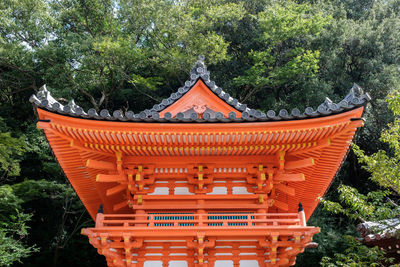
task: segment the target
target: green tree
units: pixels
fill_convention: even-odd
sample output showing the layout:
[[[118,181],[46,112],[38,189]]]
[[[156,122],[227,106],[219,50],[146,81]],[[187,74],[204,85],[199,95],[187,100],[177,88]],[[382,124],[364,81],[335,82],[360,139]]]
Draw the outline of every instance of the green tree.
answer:
[[[396,203],[391,198],[397,198],[400,194],[400,143],[399,139],[400,135],[400,93],[397,91],[389,95],[387,99],[388,105],[394,116],[394,122],[389,124],[387,129],[382,131],[380,140],[388,145],[388,152],[381,150],[369,156],[355,144],[352,145],[354,153],[356,154],[361,164],[363,164],[362,168],[366,170],[371,174],[370,179],[380,187],[376,191],[371,191],[366,194],[361,193],[357,189],[347,185],[341,185],[338,189],[341,203],[324,200],[324,204],[327,209],[335,213],[341,213],[353,219],[372,220],[379,220],[397,217],[400,213],[400,209]]]
[[[9,130],[4,123],[2,118],[0,116],[0,185],[3,184],[12,177],[18,176],[20,173],[20,167],[19,163],[22,155],[25,149],[25,144],[23,138],[24,137],[18,138],[13,137],[11,132],[6,130]]]
[[[331,17],[327,16],[315,9],[309,4],[299,4],[289,1],[284,3],[274,2],[263,11],[258,14],[258,21],[260,29],[260,34],[258,37],[262,43],[261,49],[249,51],[249,56],[253,62],[252,66],[245,71],[245,75],[240,76],[235,79],[237,85],[242,86],[243,90],[241,97],[242,102],[250,101],[254,103],[254,99],[262,99],[259,107],[279,107],[284,103],[298,101],[307,103],[313,100],[304,98],[306,87],[311,88],[305,85],[310,82],[315,78],[319,68],[319,63],[320,51],[311,47],[311,41],[318,36],[326,25],[330,23]],[[304,89],[300,91],[296,89],[303,86]]]
[[[373,267],[386,266],[390,264],[394,259],[389,259],[385,256],[384,252],[377,247],[371,248],[364,246],[360,245],[358,241],[352,236],[346,235],[348,236],[344,236],[346,247],[343,253],[335,253],[333,258],[328,257],[324,257],[321,262],[320,266],[325,267],[337,267],[335,266],[349,267],[368,266]]]
[[[22,204],[23,200],[16,196],[9,185],[4,185],[4,183],[9,182],[11,178],[20,175],[20,161],[25,148],[25,144],[23,138],[14,138],[9,131],[0,117],[0,266],[8,266],[15,262],[27,257],[33,252],[36,251],[35,247],[25,245],[25,238],[28,234],[28,230],[27,223],[31,217],[23,211]]]
[[[43,84],[47,84],[54,95],[63,103],[72,98],[85,108],[131,109],[136,112],[150,107],[182,85],[187,78],[191,66],[199,54],[204,54],[211,73],[219,86],[249,105],[262,110],[311,106],[321,102],[326,95],[337,101],[343,97],[354,81],[372,95],[373,99],[366,113],[367,121],[356,142],[368,155],[390,145],[379,140],[381,130],[395,116],[388,110],[384,99],[393,88],[400,88],[400,76],[398,70],[400,63],[400,0],[357,1],[349,0],[314,1],[218,0],[184,0],[180,1],[148,0],[69,0],[63,1],[49,0],[0,0],[0,113],[3,119],[0,123],[0,170],[1,184],[8,183],[20,204],[20,213],[33,215],[24,225],[30,227],[21,243],[25,248],[37,245],[41,250],[22,260],[25,266],[50,265],[68,265],[99,266],[105,262],[75,229],[92,220],[68,184],[44,137],[35,127],[35,118],[26,99]],[[373,209],[377,219],[387,217],[391,205],[387,198],[394,200],[392,189],[382,190],[360,166],[354,153],[350,153],[331,189],[326,196],[326,200],[341,201],[337,190],[345,192],[361,204],[348,214],[361,218],[360,211]],[[354,223],[341,213],[334,215],[319,209],[310,220],[310,225],[320,225],[324,232],[314,238],[320,245],[318,249],[308,250],[298,258],[298,266],[317,265],[324,255],[334,259],[336,253],[346,255],[345,249],[352,246],[343,236],[354,233]],[[394,150],[390,147],[386,155],[391,159]],[[346,211],[347,204],[341,202],[341,207]],[[19,236],[6,235],[19,241]],[[382,212],[375,211],[379,205]]]
[[[32,216],[23,212],[22,204],[23,200],[14,194],[13,189],[8,185],[2,185],[0,188],[0,258],[0,266],[9,266],[15,262],[21,262],[22,259],[28,257],[29,255],[38,250],[33,246],[27,246],[24,239],[28,234],[28,230],[27,223]]]
[[[362,150],[357,145],[353,144],[353,151],[357,156],[363,168],[371,174],[370,179],[379,186],[377,189],[364,194],[352,186],[341,184],[338,189],[339,193],[339,202],[327,200],[323,200],[324,208],[329,211],[338,214],[342,214],[354,220],[360,220],[379,221],[398,217],[400,213],[400,209],[396,200],[400,193],[400,145],[399,141],[400,131],[400,93],[397,91],[388,96],[387,101],[390,109],[393,113],[394,117],[394,122],[388,125],[387,129],[382,131],[381,136],[381,141],[388,145],[388,152],[381,150],[369,156]],[[354,241],[354,237],[348,237],[347,240],[349,247],[344,253],[336,253],[334,258],[325,257],[322,262],[324,266],[345,266],[347,264],[351,266],[358,266],[355,264],[371,264],[375,263],[375,266],[381,266],[385,257],[377,248],[370,249]],[[362,256],[355,257],[355,254],[363,251]]]

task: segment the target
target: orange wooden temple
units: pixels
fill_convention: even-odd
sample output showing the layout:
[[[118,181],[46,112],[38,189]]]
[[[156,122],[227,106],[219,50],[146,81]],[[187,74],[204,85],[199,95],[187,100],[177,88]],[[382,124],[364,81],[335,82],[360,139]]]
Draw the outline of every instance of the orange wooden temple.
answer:
[[[357,129],[363,124],[362,115],[369,97],[355,84],[343,101],[336,104],[327,98],[317,109],[306,108],[305,112],[281,110],[277,113],[271,110],[266,113],[249,108],[216,86],[200,56],[190,74],[190,79],[175,93],[152,108],[139,113],[103,110],[98,114],[93,108],[86,112],[72,101],[66,106],[56,101],[44,87],[30,99],[36,109],[39,120],[37,126],[43,130],[54,153],[70,182],[95,222],[95,227],[83,229],[82,234],[88,236],[90,243],[106,258],[108,266],[129,266],[133,267],[152,266],[289,266],[295,263],[296,256],[309,245],[319,228],[307,226],[306,222],[318,204],[318,198],[323,196],[342,163]]]

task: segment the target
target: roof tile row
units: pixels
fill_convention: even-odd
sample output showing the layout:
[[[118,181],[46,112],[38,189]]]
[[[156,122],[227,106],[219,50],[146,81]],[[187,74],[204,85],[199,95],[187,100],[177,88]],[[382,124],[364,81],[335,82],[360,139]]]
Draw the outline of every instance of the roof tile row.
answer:
[[[334,103],[328,98],[315,110],[308,106],[303,113],[297,107],[289,111],[282,108],[277,114],[273,109],[266,112],[248,108],[246,104],[241,103],[217,86],[214,81],[210,80],[210,73],[204,63],[204,57],[201,55],[190,73],[190,80],[186,81],[184,86],[179,88],[177,92],[171,94],[168,98],[164,99],[158,104],[154,105],[152,109],[147,109],[139,113],[135,113],[131,111],[124,112],[120,110],[115,110],[111,115],[108,110],[104,109],[99,112],[92,108],[86,112],[72,100],[67,105],[63,105],[54,98],[47,89],[45,85],[41,87],[38,93],[31,96],[29,101],[38,107],[54,112],[71,116],[90,119],[105,120],[112,120],[141,122],[237,122],[270,121],[304,119],[325,116],[343,112],[364,105],[371,99],[368,93],[364,93],[362,89],[355,83],[350,91],[343,100],[338,103]],[[174,118],[168,111],[162,118],[159,113],[160,112],[177,101],[191,89],[200,78],[210,90],[225,102],[241,112],[241,117],[237,117],[235,112],[230,112],[226,118],[221,112],[213,112],[207,111],[201,115],[201,119],[196,112],[186,113],[179,112]]]

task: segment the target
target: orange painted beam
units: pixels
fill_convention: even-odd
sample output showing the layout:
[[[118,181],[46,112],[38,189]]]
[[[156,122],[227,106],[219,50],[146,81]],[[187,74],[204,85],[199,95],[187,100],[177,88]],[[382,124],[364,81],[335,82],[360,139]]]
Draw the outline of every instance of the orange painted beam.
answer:
[[[122,175],[112,175],[102,174],[98,174],[96,177],[96,182],[124,182],[126,181],[126,177]]]
[[[273,206],[274,206],[282,210],[287,211],[288,211],[289,207],[288,204],[278,200],[273,200]]]
[[[302,173],[295,173],[291,174],[281,173],[283,174],[279,174],[276,176],[274,178],[275,181],[281,181],[292,182],[305,181],[306,179],[304,174]]]
[[[283,167],[287,170],[290,170],[302,168],[309,167],[315,165],[315,161],[314,158],[306,158],[304,159],[292,161],[286,161],[285,163],[285,167]]]
[[[116,194],[117,194],[127,189],[127,185],[123,184],[119,184],[121,185],[118,185],[109,189],[107,189],[106,194],[106,196],[110,196]]]
[[[104,170],[116,170],[116,164],[111,162],[103,161],[101,161],[90,159],[89,158],[86,162],[86,167],[88,168]]]
[[[274,187],[276,189],[290,196],[295,196],[295,189],[293,188],[280,183],[279,184],[275,184]]]

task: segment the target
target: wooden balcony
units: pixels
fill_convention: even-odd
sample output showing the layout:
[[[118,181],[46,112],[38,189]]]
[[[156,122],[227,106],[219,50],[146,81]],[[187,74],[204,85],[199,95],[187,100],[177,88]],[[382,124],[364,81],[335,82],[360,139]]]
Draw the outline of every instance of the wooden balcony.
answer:
[[[142,267],[146,261],[162,261],[166,267],[169,261],[186,261],[188,266],[197,266],[212,267],[217,260],[232,260],[235,267],[242,260],[257,261],[258,266],[288,266],[294,264],[296,255],[304,250],[308,243],[312,242],[312,236],[320,230],[316,227],[306,226],[304,212],[295,213],[255,213],[211,212],[202,214],[186,212],[176,213],[111,214],[98,214],[95,228],[82,229],[82,233],[88,236],[90,242],[100,253],[106,257],[110,266],[123,266]]]

